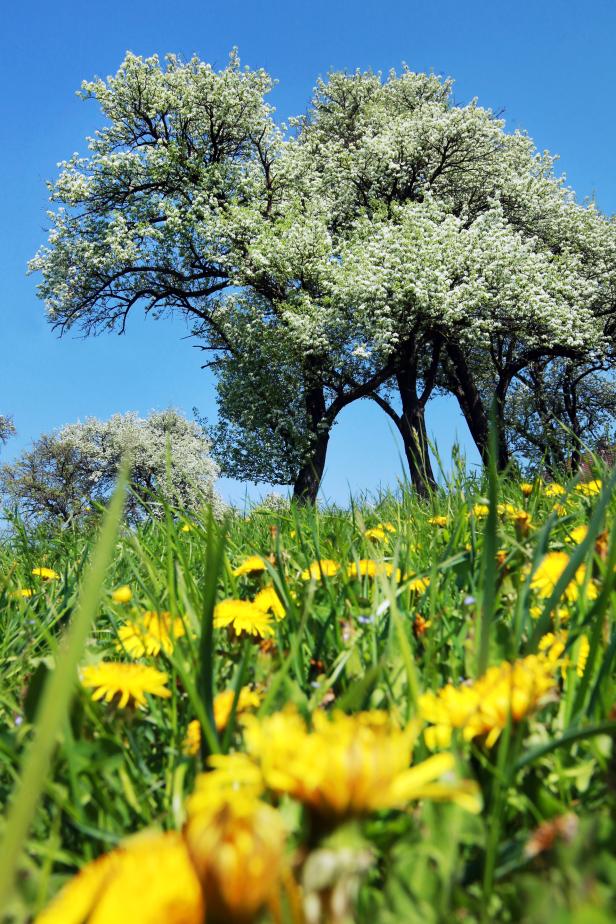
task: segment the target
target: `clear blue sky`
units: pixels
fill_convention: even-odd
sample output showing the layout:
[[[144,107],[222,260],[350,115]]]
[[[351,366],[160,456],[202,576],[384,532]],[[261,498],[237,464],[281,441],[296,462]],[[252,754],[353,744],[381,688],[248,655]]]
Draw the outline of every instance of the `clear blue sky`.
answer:
[[[560,166],[581,198],[594,195],[603,211],[616,212],[615,156],[616,4],[611,0],[442,0],[438,3],[415,0],[310,0],[236,0],[232,3],[182,0],[108,0],[98,3],[32,0],[4,4],[0,19],[0,68],[3,90],[0,159],[0,413],[12,413],[20,435],[7,445],[2,457],[8,461],[42,432],[90,415],[104,418],[118,411],[147,411],[173,405],[190,415],[195,404],[206,417],[215,415],[214,386],[179,323],[143,321],[135,314],[125,337],[105,336],[93,340],[57,339],[48,325],[35,292],[35,278],[25,276],[26,263],[46,237],[46,179],[55,176],[57,162],[85,149],[84,138],[101,123],[95,103],[80,102],[75,95],[82,79],[115,73],[127,49],[142,55],[171,52],[198,56],[222,68],[233,45],[238,46],[243,63],[264,67],[280,81],[272,98],[281,119],[305,109],[315,79],[332,68],[388,70],[405,62],[414,70],[430,70],[454,77],[458,102],[477,96],[481,104],[503,112],[509,128],[526,128],[539,146],[561,155]],[[353,491],[395,483],[400,471],[400,448],[384,415],[366,401],[347,409],[335,429],[322,494],[342,502]],[[441,399],[429,408],[429,426],[446,462],[456,434],[472,462],[475,458],[462,420],[451,402]],[[221,493],[239,502],[247,486],[224,480]]]

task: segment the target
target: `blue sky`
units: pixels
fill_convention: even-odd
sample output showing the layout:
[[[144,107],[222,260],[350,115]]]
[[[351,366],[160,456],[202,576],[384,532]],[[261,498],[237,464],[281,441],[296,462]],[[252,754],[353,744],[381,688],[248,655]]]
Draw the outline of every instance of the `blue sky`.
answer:
[[[85,148],[84,138],[101,124],[96,104],[80,102],[74,94],[83,79],[115,73],[127,49],[142,55],[171,52],[198,56],[222,68],[232,46],[238,46],[243,63],[264,67],[280,81],[272,97],[281,120],[306,108],[315,79],[332,68],[388,70],[405,62],[414,70],[430,70],[454,77],[457,101],[478,97],[481,104],[502,112],[509,128],[526,128],[538,145],[560,155],[560,166],[581,198],[594,195],[602,211],[616,212],[614,88],[616,84],[616,4],[607,0],[488,0],[338,2],[283,0],[237,0],[233,3],[146,0],[109,0],[95,4],[63,0],[4,4],[0,19],[0,68],[3,89],[3,142],[0,148],[0,344],[0,413],[13,413],[19,433],[2,454],[9,461],[41,433],[89,415],[105,418],[115,412],[177,406],[190,416],[194,406],[211,419],[215,414],[213,379],[200,368],[200,354],[191,345],[182,324],[133,318],[125,336],[59,340],[48,325],[25,264],[45,238],[47,198],[45,180],[55,175],[57,162]],[[367,401],[347,409],[334,431],[322,493],[327,498],[343,502],[349,493],[395,483],[401,472],[400,447],[385,415]],[[429,407],[429,427],[446,464],[456,437],[472,462],[477,461],[461,418],[450,401],[442,398]],[[220,487],[226,498],[239,502],[256,488],[225,480]]]

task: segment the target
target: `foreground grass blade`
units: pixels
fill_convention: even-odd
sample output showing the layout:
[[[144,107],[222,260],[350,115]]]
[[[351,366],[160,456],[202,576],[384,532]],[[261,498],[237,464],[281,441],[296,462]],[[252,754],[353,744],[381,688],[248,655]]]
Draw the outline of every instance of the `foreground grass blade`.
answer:
[[[103,521],[103,525],[81,588],[74,616],[62,644],[58,647],[55,668],[48,678],[39,708],[32,741],[25,754],[21,779],[17,785],[8,814],[4,838],[0,847],[0,909],[5,907],[13,890],[15,875],[25,841],[49,773],[49,766],[59,733],[65,721],[74,690],[76,670],[95,617],[107,568],[110,562],[123,507],[127,478],[127,466],[123,465],[115,491]]]

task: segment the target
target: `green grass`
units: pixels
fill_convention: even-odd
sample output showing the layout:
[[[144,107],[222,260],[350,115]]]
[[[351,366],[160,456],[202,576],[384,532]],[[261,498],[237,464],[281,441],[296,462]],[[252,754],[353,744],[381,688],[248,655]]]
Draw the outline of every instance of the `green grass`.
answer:
[[[225,732],[215,731],[213,699],[222,691],[251,685],[260,692],[262,716],[293,703],[308,720],[315,709],[386,709],[402,723],[416,716],[421,693],[481,676],[487,667],[534,652],[542,635],[557,627],[567,586],[582,564],[587,576],[575,600],[567,602],[567,654],[573,666],[555,672],[557,694],[523,721],[508,724],[494,747],[455,734],[453,746],[461,776],[479,783],[484,810],[475,816],[452,804],[423,803],[370,814],[336,837],[371,851],[351,917],[335,919],[386,924],[397,922],[609,922],[616,913],[616,755],[616,624],[614,619],[615,503],[609,474],[605,474],[603,494],[584,498],[571,484],[568,499],[549,498],[539,486],[525,499],[518,483],[492,476],[484,483],[459,479],[423,503],[408,492],[355,503],[351,510],[299,508],[230,515],[224,523],[214,523],[207,510],[189,523],[169,509],[161,520],[115,531],[112,512],[100,534],[91,529],[48,530],[16,523],[0,544],[0,798],[8,809],[0,833],[5,841],[6,921],[29,921],[75,871],[134,832],[147,828],[181,829],[184,803],[208,753],[242,750],[242,727],[233,711]],[[186,631],[171,654],[142,659],[169,674],[170,699],[149,698],[147,710],[123,710],[95,701],[77,680],[75,665],[130,658],[117,648],[117,630],[128,617],[148,610],[167,611],[183,620]],[[232,638],[227,631],[213,628],[213,606],[224,598],[251,599],[265,583],[273,583],[286,611],[269,646]],[[531,586],[532,573],[548,550],[566,550],[571,562],[551,595],[539,598]],[[399,567],[403,577],[349,577],[346,566],[367,557]],[[306,831],[301,814],[284,804],[290,857],[298,862]],[[337,575],[314,582],[301,580],[301,572],[315,559],[333,559],[343,565]],[[254,552],[271,560],[264,575],[234,577],[233,567]],[[187,757],[182,746],[188,723],[197,718],[202,726],[202,755]],[[508,503],[531,514],[528,531],[496,513],[496,503]],[[386,521],[396,529],[382,542],[366,540],[364,530]],[[582,634],[589,642],[586,670],[579,676],[574,667]],[[128,583],[134,594],[131,604],[114,604],[111,591]],[[55,569],[60,580],[43,582],[30,572],[41,565]],[[415,764],[431,754],[420,735],[412,758]],[[569,532],[581,523],[590,527],[585,540],[572,543]],[[470,515],[474,504],[492,501],[487,519]],[[427,591],[411,590],[410,575],[430,578]],[[545,849],[531,857],[538,829]],[[568,836],[559,836],[565,817],[573,815]],[[429,524],[436,515],[447,516],[446,528]],[[32,589],[30,598],[15,595],[20,589]]]

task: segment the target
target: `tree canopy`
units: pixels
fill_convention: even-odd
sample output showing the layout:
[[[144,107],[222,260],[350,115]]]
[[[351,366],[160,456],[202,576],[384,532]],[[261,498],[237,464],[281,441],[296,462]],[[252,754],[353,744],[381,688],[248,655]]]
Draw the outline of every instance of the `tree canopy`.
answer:
[[[435,389],[452,393],[458,401],[481,455],[486,456],[489,407],[494,400],[499,424],[499,463],[507,464],[509,448],[518,448],[506,426],[507,408],[530,365],[558,359],[602,364],[612,350],[616,285],[616,227],[591,204],[580,205],[555,170],[554,157],[537,151],[525,132],[507,133],[503,121],[473,101],[462,106],[453,100],[452,81],[410,71],[335,73],[318,82],[308,111],[285,127],[277,125],[266,98],[274,83],[264,71],[242,68],[236,53],[219,73],[196,58],[185,63],[170,55],[165,62],[128,55],[115,77],[83,84],[83,96],[98,100],[107,123],[89,143],[89,155],[68,160],[50,191],[55,207],[49,240],[30,265],[43,274],[40,289],[53,324],[63,331],[76,326],[87,334],[123,329],[136,304],[157,315],[170,310],[184,315],[217,374],[220,422],[212,432],[228,474],[294,484],[297,496],[316,497],[331,431],[340,410],[361,397],[376,400],[400,429],[415,486],[423,492],[432,482],[424,410]]]

